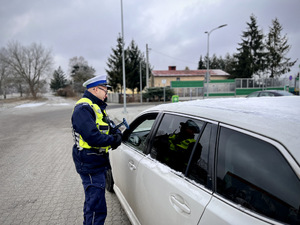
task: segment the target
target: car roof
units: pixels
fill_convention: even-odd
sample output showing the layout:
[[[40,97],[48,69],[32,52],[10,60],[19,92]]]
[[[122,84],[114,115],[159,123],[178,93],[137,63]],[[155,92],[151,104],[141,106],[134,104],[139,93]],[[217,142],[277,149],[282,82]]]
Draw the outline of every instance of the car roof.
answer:
[[[176,112],[180,113],[204,118],[227,124],[265,136],[275,140],[285,146],[293,156],[300,163],[300,96],[292,96],[286,97],[284,96],[279,98],[270,97],[260,98],[225,98],[207,99],[165,104],[159,105],[146,110],[145,112],[154,111]]]
[[[258,92],[267,92],[280,93],[290,93],[290,92],[283,90],[263,90]]]
[[[274,93],[280,93],[284,94],[285,93],[291,93],[289,94],[294,95],[292,93],[284,90],[259,90],[261,91],[256,91],[249,94],[249,95],[253,93],[269,92]]]

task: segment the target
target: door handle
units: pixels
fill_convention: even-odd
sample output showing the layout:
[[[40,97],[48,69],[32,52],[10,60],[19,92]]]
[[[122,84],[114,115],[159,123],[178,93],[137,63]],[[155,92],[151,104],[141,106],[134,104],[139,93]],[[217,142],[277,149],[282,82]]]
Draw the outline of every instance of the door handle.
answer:
[[[191,211],[189,207],[184,203],[183,203],[173,195],[171,195],[171,199],[170,197],[172,203],[174,204],[176,210],[178,211],[178,209],[182,212],[189,214],[191,213]]]
[[[134,170],[136,170],[136,165],[135,167],[134,162],[130,161],[129,160],[128,166],[129,164],[129,169],[133,171]]]

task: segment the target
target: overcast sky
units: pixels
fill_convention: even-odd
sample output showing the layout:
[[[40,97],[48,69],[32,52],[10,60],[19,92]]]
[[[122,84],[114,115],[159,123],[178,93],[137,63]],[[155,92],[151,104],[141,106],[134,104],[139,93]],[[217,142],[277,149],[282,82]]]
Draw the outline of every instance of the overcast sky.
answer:
[[[142,52],[146,53],[146,43],[151,49],[149,53],[149,61],[154,70],[162,70],[167,69],[169,65],[176,66],[179,71],[187,66],[191,69],[197,69],[199,58],[207,54],[207,35],[204,31],[209,31],[223,24],[229,25],[211,32],[209,49],[210,55],[215,54],[223,57],[228,53],[236,53],[238,45],[241,41],[242,32],[246,30],[251,14],[256,15],[258,27],[263,30],[264,34],[268,33],[273,20],[277,17],[283,28],[282,35],[287,34],[288,42],[292,47],[287,56],[294,60],[299,59],[288,75],[293,75],[299,72],[300,56],[300,0],[123,0],[123,13],[125,48],[133,39]],[[121,0],[0,0],[0,47],[5,47],[9,41],[17,41],[26,46],[34,42],[52,50],[55,62],[54,70],[61,66],[64,72],[68,75],[69,67],[69,59],[76,56],[82,56],[87,60],[89,65],[95,68],[98,75],[105,74],[106,62],[116,45],[118,36],[121,31]]]

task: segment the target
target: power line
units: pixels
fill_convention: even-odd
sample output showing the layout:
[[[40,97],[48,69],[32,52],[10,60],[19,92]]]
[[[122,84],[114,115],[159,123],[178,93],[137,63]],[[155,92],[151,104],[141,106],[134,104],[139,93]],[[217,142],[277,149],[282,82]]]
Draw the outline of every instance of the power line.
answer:
[[[188,61],[184,60],[174,57],[168,55],[164,53],[154,50],[151,48],[151,52],[152,51],[156,53],[164,56],[170,58],[175,59],[175,60],[191,64],[198,65],[198,63]]]

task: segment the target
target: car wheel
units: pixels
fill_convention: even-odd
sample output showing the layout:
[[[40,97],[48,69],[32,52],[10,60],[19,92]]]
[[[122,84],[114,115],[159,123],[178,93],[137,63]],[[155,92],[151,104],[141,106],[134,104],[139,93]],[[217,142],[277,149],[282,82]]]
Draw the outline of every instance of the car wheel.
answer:
[[[111,169],[108,169],[106,172],[106,190],[112,193],[114,192],[113,187],[114,183]]]

